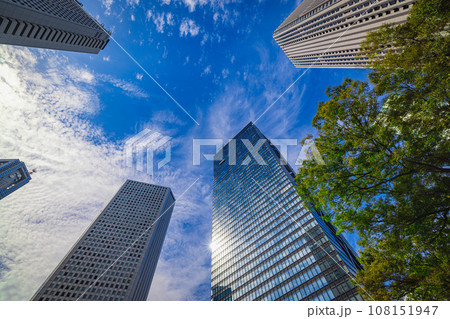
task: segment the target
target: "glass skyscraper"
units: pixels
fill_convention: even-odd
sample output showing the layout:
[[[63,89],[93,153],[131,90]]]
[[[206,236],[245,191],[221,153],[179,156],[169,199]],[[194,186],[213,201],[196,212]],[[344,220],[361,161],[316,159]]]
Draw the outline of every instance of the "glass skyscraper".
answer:
[[[26,184],[32,179],[24,163],[16,159],[0,159],[0,199],[2,199]]]
[[[121,188],[44,283],[32,299],[40,301],[63,300],[69,301],[74,300],[146,300],[148,294],[172,213],[175,200],[170,188],[134,181],[128,180]]]
[[[250,123],[214,156],[213,206],[212,269],[211,300],[362,300],[352,279],[357,270],[362,268],[356,258],[356,254],[342,235],[337,235],[334,227],[320,218],[323,214],[303,202],[296,192],[294,178],[295,174],[289,165],[282,165],[281,156],[277,148],[270,143],[254,124]]]

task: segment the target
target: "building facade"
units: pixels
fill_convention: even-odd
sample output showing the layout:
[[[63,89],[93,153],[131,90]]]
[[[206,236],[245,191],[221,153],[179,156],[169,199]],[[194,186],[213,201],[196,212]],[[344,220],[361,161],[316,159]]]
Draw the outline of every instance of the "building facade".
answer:
[[[27,169],[25,164],[17,159],[0,159],[0,200],[4,198],[21,187],[28,183],[32,179]]]
[[[405,22],[411,7],[416,0],[304,0],[273,33],[273,37],[294,65],[298,68],[367,68],[367,58],[363,56],[357,57],[360,52],[360,43],[365,39],[367,32],[377,30],[382,24],[399,24]]]
[[[214,162],[213,205],[213,214],[211,300],[362,300],[356,289],[353,280],[354,274],[362,268],[356,258],[356,254],[342,235],[337,235],[334,227],[321,218],[322,214],[303,202],[295,190],[294,173],[289,164],[285,165],[279,152],[251,122],[216,155]]]
[[[105,47],[109,41],[110,33],[105,31],[104,27],[102,26],[88,14],[84,10],[79,2],[75,0],[0,0],[0,44],[6,44],[41,48],[79,52],[90,53],[97,53]]]
[[[175,200],[170,188],[128,180],[122,187],[60,263],[32,298],[38,301],[61,300],[107,301],[118,300],[146,300],[151,284],[172,213]]]

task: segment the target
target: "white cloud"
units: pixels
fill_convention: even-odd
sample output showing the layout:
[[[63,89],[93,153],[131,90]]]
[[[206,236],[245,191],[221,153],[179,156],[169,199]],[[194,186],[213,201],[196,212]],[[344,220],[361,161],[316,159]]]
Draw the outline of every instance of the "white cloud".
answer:
[[[219,17],[219,13],[217,11],[215,14],[214,12],[213,19],[215,23],[218,21]]]
[[[223,69],[222,71],[222,75],[224,79],[228,77],[229,73],[230,73],[228,69]]]
[[[114,77],[109,75],[98,75],[97,78],[102,81],[109,83],[116,87],[121,89],[127,94],[131,96],[142,98],[148,98],[149,96],[147,93],[132,83]]]
[[[297,79],[298,75],[280,51],[276,59],[269,54],[267,49],[259,48],[257,58],[261,61],[258,70],[250,72],[244,68],[241,72],[244,81],[229,82],[225,83],[222,92],[213,97],[215,102],[208,108],[208,114],[204,122],[210,123],[209,132],[211,132],[211,138],[230,138],[251,121],[255,122],[259,118],[257,125],[269,138],[297,138],[301,140],[304,136],[302,130],[298,130],[298,122],[304,106],[302,98],[307,89],[306,85],[300,80],[281,97],[284,91]],[[269,107],[271,108],[261,117],[260,117]],[[228,72],[222,70],[222,76]],[[250,96],[248,92],[254,92]]]
[[[195,10],[197,6],[203,6],[208,4],[212,6],[216,6],[218,5],[223,6],[223,2],[225,1],[215,0],[182,0],[183,3],[188,7],[190,12],[196,11]]]
[[[164,33],[164,26],[166,22],[165,22],[166,20],[164,18],[164,13],[157,13],[157,15],[153,17],[153,21],[155,25],[158,32],[160,33]]]
[[[166,21],[168,25],[173,25],[175,24],[173,14],[171,12],[167,12],[169,13],[166,13]]]
[[[239,11],[235,10],[230,10],[223,8],[219,14],[219,12],[215,12],[214,16],[213,14],[213,19],[214,23],[218,24],[219,22],[225,25],[227,25],[234,26],[237,21],[238,21],[239,15]]]
[[[43,57],[34,55],[28,50],[15,50],[8,47],[2,47],[0,53],[5,59],[0,65],[0,89],[2,96],[0,103],[0,125],[2,132],[0,139],[0,153],[5,157],[19,158],[24,161],[29,169],[37,169],[31,182],[21,189],[2,200],[0,230],[2,241],[0,245],[0,255],[6,258],[4,262],[11,271],[5,272],[0,283],[0,300],[18,300],[29,299],[58,261],[62,257],[121,184],[124,178],[124,172],[120,166],[121,154],[116,145],[103,141],[100,129],[79,118],[98,112],[100,108],[98,97],[92,89],[92,78],[88,71],[76,72],[77,68],[65,66],[68,60],[51,57],[45,58],[48,63],[42,71]]]
[[[26,163],[29,169],[37,169],[31,182],[3,200],[0,206],[0,292],[0,300],[28,300],[128,177],[149,182],[149,176],[136,175],[121,166],[123,141],[115,143],[105,138],[103,131],[88,120],[91,116],[101,111],[99,96],[96,90],[99,80],[91,70],[70,63],[61,53],[4,46],[0,48],[0,90],[2,94],[0,101],[0,154],[7,158],[19,158]],[[210,274],[209,266],[210,252],[206,249],[210,232],[209,201],[209,186],[199,182],[182,199],[178,196],[197,178],[178,164],[174,170],[170,166],[152,181],[172,188],[177,201],[150,293],[150,299],[173,300],[186,300],[193,299],[200,283],[208,283]],[[197,224],[194,234],[186,233],[185,224]],[[172,118],[173,114],[157,114],[155,118]],[[123,90],[123,82],[116,82]],[[115,83],[116,79],[111,77],[110,82]]]
[[[111,8],[114,2],[114,0],[102,0],[102,6],[105,7],[105,13],[106,15],[110,15],[111,13]]]
[[[193,20],[186,18],[184,18],[180,26],[180,36],[183,37],[188,36],[186,35],[191,35],[192,37],[198,35],[200,29]]]
[[[232,3],[238,2],[242,2],[239,0],[178,0],[181,1],[188,8],[190,12],[194,12],[195,11],[197,7],[209,6],[214,12],[217,12],[217,10],[225,11],[225,5]]]
[[[209,36],[206,32],[203,36],[201,43],[202,46],[206,43],[209,38]]]
[[[135,21],[135,17],[134,14],[131,14],[131,21]]]
[[[187,124],[181,119],[175,115],[172,111],[166,110],[162,111],[158,111],[153,114],[150,121],[152,125],[165,126],[163,125],[172,124],[182,125]]]
[[[175,23],[173,14],[170,12],[167,13],[163,12],[159,12],[155,14],[152,10],[147,10],[146,15],[146,19],[147,21],[151,21],[155,24],[156,28],[156,30],[160,33],[164,33],[166,25],[173,26]]]
[[[147,10],[146,15],[146,20],[149,21],[150,21],[151,17],[152,19],[153,13],[151,10]]]
[[[203,71],[201,75],[202,76],[207,75],[211,73],[211,65],[208,65]]]
[[[199,1],[197,0],[182,0],[185,5],[189,8],[189,11],[193,12],[195,9]]]
[[[168,55],[168,51],[166,46],[164,46],[164,50],[162,56],[163,59],[166,59]]]
[[[132,6],[139,5],[139,2],[141,1],[137,0],[126,0],[127,5]]]
[[[103,60],[104,61],[109,62],[110,61],[110,57],[108,56],[105,57],[104,55]]]
[[[45,83],[50,80],[55,81],[55,83],[62,85],[64,82],[59,73],[63,72],[74,83],[84,83],[92,85],[95,85],[101,82],[110,84],[124,91],[124,93],[132,97],[143,98],[148,98],[149,94],[134,84],[110,75],[101,74],[97,74],[85,68],[68,64],[68,60],[65,58],[55,58],[55,56],[48,56],[48,62],[49,66],[47,76],[51,77],[48,80],[38,73],[35,77],[37,81],[44,81],[41,83]],[[109,57],[107,57],[102,59],[109,62]],[[69,86],[69,91],[74,87]],[[63,60],[67,62],[62,63]],[[46,96],[42,97],[46,99]]]
[[[137,73],[136,76],[137,81],[138,80],[142,80],[143,76],[143,74]]]
[[[94,84],[95,82],[95,74],[90,71],[84,68],[76,68],[70,65],[66,67],[65,68],[68,76],[75,82],[83,82],[89,84]],[[54,77],[57,75],[55,74],[52,76]]]

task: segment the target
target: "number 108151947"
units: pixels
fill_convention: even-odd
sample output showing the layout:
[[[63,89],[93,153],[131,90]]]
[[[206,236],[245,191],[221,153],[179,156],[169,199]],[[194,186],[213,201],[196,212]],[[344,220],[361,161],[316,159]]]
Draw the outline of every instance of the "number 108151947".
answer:
[[[389,306],[375,306],[369,305],[369,315],[398,315],[403,316],[407,315],[412,316],[435,315],[438,308],[438,306],[415,306],[411,305],[407,306],[399,306],[395,305]]]

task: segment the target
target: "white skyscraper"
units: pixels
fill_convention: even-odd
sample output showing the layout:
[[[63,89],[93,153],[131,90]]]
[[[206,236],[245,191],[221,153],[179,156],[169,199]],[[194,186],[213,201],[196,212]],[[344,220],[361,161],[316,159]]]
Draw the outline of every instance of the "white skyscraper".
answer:
[[[360,44],[365,38],[368,31],[376,30],[383,24],[399,24],[406,21],[410,9],[415,0],[304,0],[273,33],[273,37],[292,62],[298,68],[367,68],[367,58],[363,56],[359,59],[354,59],[360,51]]]
[[[170,188],[128,180],[55,269],[33,297],[35,301],[70,300],[109,300],[146,300],[148,294],[172,213],[175,200]]]

